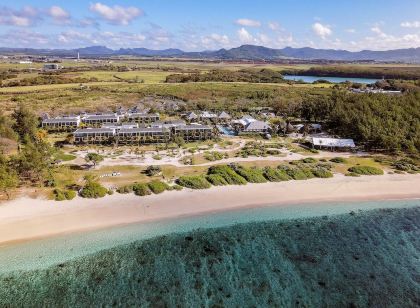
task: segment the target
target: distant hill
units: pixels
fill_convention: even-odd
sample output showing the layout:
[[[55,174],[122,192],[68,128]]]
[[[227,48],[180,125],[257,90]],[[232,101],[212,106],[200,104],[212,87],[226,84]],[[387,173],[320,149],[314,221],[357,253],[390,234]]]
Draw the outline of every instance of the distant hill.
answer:
[[[248,45],[243,45],[236,48],[211,51],[191,52],[185,52],[179,49],[172,49],[156,50],[144,48],[123,48],[116,50],[111,49],[104,46],[93,46],[76,49],[42,49],[20,48],[0,48],[0,54],[23,54],[34,55],[57,56],[71,56],[75,57],[79,51],[81,56],[89,57],[112,56],[122,56],[126,55],[150,57],[179,57],[197,59],[247,60],[253,60],[272,61],[284,59],[319,60],[342,61],[362,61],[366,60],[379,61],[394,61],[412,63],[420,63],[420,48],[414,48],[380,51],[362,50],[364,51],[353,52],[345,50],[323,49],[318,49],[306,47],[302,48],[296,48],[288,47],[281,49],[273,49],[262,46]]]

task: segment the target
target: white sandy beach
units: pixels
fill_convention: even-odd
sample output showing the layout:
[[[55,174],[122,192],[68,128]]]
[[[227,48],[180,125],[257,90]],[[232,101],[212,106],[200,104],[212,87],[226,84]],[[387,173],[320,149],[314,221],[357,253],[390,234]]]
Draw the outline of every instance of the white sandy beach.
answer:
[[[176,191],[166,192],[162,194],[143,197],[139,197],[132,194],[124,195],[118,194],[95,200],[77,198],[71,201],[58,202],[39,199],[20,198],[0,205],[0,243],[29,240],[35,238],[45,237],[60,234],[137,222],[167,219],[183,216],[199,215],[208,212],[224,211],[247,207],[255,207],[267,205],[289,205],[295,203],[329,201],[375,200],[415,198],[420,198],[420,175],[387,175],[380,176],[367,176],[356,178],[337,175],[331,179],[314,179],[303,181],[293,181],[277,183],[255,184],[250,184],[243,186],[235,186],[213,187],[207,190],[194,191],[186,189],[180,192]]]

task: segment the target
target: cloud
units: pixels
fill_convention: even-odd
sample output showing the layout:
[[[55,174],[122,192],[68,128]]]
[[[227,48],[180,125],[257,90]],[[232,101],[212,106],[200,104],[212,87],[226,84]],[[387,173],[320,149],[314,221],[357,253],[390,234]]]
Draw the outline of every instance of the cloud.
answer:
[[[237,32],[239,40],[241,44],[250,44],[255,43],[255,39],[254,38],[245,28],[242,28],[237,31]]]
[[[45,47],[49,42],[49,38],[45,35],[40,33],[22,29],[16,29],[0,35],[0,45],[5,46],[10,46],[10,42],[14,42],[12,47],[20,48],[18,47],[30,47],[34,48]]]
[[[269,21],[268,26],[271,30],[276,31],[280,30],[280,26],[279,23],[275,22],[270,22]]]
[[[415,21],[411,22],[405,21],[407,22],[403,22],[399,25],[402,27],[407,28],[420,28],[420,21]]]
[[[208,49],[214,49],[224,47],[230,47],[231,41],[230,43],[230,38],[226,35],[216,34],[218,33],[212,33],[212,34],[205,36],[201,37],[201,44],[203,48]]]
[[[47,13],[56,23],[61,24],[69,23],[71,18],[70,14],[65,10],[59,6],[53,6],[49,8]]]
[[[315,34],[323,39],[325,39],[332,34],[332,31],[328,25],[324,25],[318,22],[317,22],[312,25],[312,29]]]
[[[237,19],[235,22],[235,24],[242,26],[255,27],[259,27],[261,26],[261,22],[256,20],[243,18],[244,19]]]
[[[0,25],[6,25],[22,27],[26,27],[31,26],[38,22],[41,18],[40,13],[36,8],[29,6],[25,6],[19,10],[15,10],[10,8],[4,7],[0,7]]]
[[[141,9],[134,7],[124,7],[117,5],[111,7],[98,2],[90,5],[90,10],[100,16],[111,24],[122,25],[127,25],[131,23],[135,19],[145,14]]]
[[[351,34],[356,33],[356,30],[352,28],[351,28],[344,30],[348,33],[353,33]]]

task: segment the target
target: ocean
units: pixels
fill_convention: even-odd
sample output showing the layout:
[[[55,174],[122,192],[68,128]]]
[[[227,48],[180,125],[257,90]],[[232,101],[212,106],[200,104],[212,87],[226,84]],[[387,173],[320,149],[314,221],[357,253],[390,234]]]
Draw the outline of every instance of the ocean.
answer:
[[[181,218],[173,220],[128,225],[28,242],[0,247],[0,306],[53,306],[90,307],[94,306],[191,307],[262,307],[267,306],[290,307],[347,306],[357,307],[376,306],[414,307],[420,303],[420,200],[394,200],[388,201],[309,204],[298,204],[287,206],[270,206]]]

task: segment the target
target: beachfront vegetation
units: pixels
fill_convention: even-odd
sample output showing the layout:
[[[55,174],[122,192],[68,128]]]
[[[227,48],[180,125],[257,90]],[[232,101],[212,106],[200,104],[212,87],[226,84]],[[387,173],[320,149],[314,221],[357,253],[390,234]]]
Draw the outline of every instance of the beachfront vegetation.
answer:
[[[349,172],[352,173],[360,175],[382,175],[384,174],[383,170],[380,169],[375,167],[369,166],[353,166],[348,169]]]
[[[92,163],[94,169],[102,160],[103,162],[104,158],[102,155],[95,153],[88,153],[85,157],[86,162],[91,163]]]
[[[149,195],[152,193],[148,184],[140,183],[136,183],[138,184],[134,184],[132,187],[133,190],[135,195],[140,196],[144,196]]]
[[[225,158],[228,158],[228,154],[227,153],[223,153],[215,151],[206,151],[203,156],[204,156],[205,159],[209,161],[214,161],[221,160]]]
[[[84,181],[85,179],[85,184],[81,190],[80,189],[79,195],[84,198],[101,198],[107,195],[108,191],[108,189],[101,185],[94,176],[88,175],[89,176],[85,176]]]
[[[214,186],[221,186],[228,185],[228,183],[222,175],[218,174],[208,174],[206,177],[207,180]]]
[[[162,172],[162,170],[160,166],[155,165],[151,165],[150,167],[149,165],[145,171],[146,175],[151,176],[149,177],[160,175]]]
[[[55,202],[56,201],[72,200],[73,199],[76,197],[76,192],[73,190],[68,190],[54,189],[53,194]]]
[[[330,161],[331,162],[336,163],[340,163],[342,164],[347,162],[347,160],[345,158],[341,157],[333,157],[335,158],[331,158]]]
[[[165,183],[158,180],[154,180],[150,182],[149,181],[148,185],[151,191],[155,194],[159,194],[165,191],[166,190],[170,189],[169,185]]]
[[[203,175],[200,175],[196,176],[182,176],[177,180],[177,184],[188,188],[195,189],[207,189],[211,187],[211,185]]]
[[[238,166],[234,165],[234,170],[248,182],[251,183],[263,183],[267,182],[267,180],[264,176],[263,171],[259,168],[249,168],[241,166]]]
[[[276,182],[287,181],[291,179],[289,175],[283,170],[276,168],[269,167],[265,167],[263,170],[264,177],[269,181],[272,182]]]
[[[247,182],[242,176],[235,172],[235,171],[231,166],[225,165],[215,165],[217,166],[213,166],[208,169],[208,175],[219,175],[224,178],[225,181],[230,185],[245,185]]]

